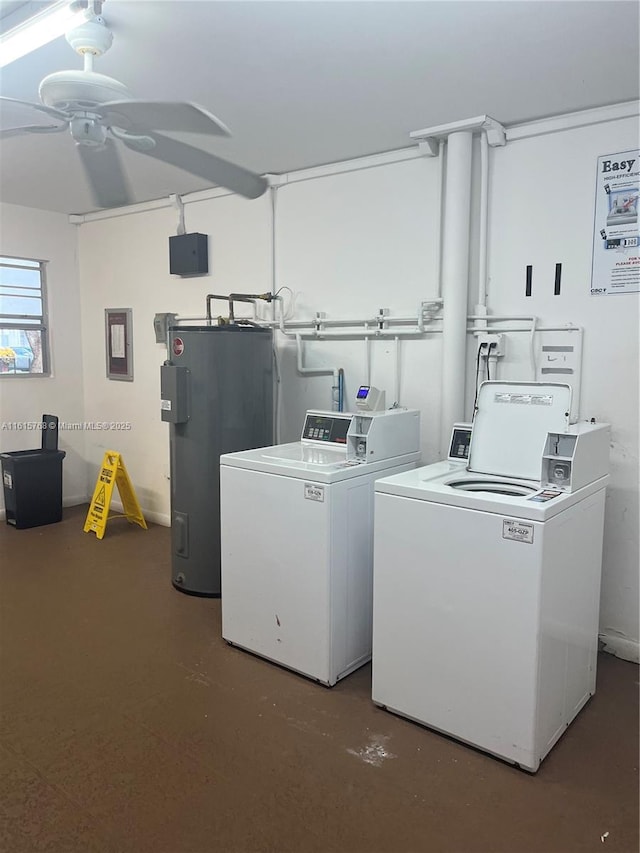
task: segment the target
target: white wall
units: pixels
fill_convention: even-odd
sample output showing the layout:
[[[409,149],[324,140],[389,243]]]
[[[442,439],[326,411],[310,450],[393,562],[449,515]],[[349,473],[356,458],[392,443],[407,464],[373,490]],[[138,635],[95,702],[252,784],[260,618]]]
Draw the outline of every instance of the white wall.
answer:
[[[131,423],[129,431],[91,432],[86,434],[86,448],[90,479],[94,483],[105,450],[121,451],[141,504],[150,519],[169,524],[169,486],[168,425],[160,420],[160,366],[166,358],[166,347],[155,343],[153,321],[155,312],[177,312],[185,316],[204,316],[206,293],[269,289],[269,207],[267,198],[251,203],[234,196],[227,196],[214,202],[189,205],[186,214],[187,231],[209,234],[210,276],[184,279],[169,275],[169,236],[175,234],[179,215],[171,208],[85,224],[80,227],[79,267],[83,288],[82,296],[83,358],[85,365],[85,420]],[[133,382],[106,379],[104,324],[104,308],[133,308]]]
[[[639,548],[638,453],[640,293],[597,297],[590,294],[597,156],[637,148],[639,144],[637,119],[627,119],[509,143],[505,148],[494,152],[491,203],[490,258],[490,305],[498,313],[534,314],[551,323],[573,322],[585,328],[581,416],[611,423],[611,481],[607,496],[601,610],[601,634],[613,649],[638,659]],[[532,298],[524,297],[525,265],[533,264]],[[562,263],[561,295],[553,296],[555,263]],[[518,372],[512,365],[504,376]]]
[[[52,371],[51,377],[0,378],[0,425],[12,422],[39,422],[43,413],[57,414],[62,422],[76,423],[84,421],[83,381],[79,283],[77,268],[77,228],[69,224],[65,215],[0,203],[0,255],[48,260],[46,271]],[[63,468],[64,504],[69,505],[83,502],[87,498],[84,432],[61,429],[59,436],[59,448],[66,452]],[[40,447],[41,434],[0,428],[0,450],[6,451]],[[4,507],[3,495],[0,490],[0,507]]]
[[[574,323],[585,326],[582,414],[612,422],[612,479],[608,498],[603,569],[602,630],[612,648],[631,658],[638,652],[638,294],[598,298],[589,296],[596,156],[637,146],[637,122],[630,119],[513,142],[491,152],[490,283],[489,307],[493,313],[535,314],[543,324]],[[145,509],[160,520],[169,518],[168,429],[159,418],[159,367],[166,354],[154,341],[152,319],[156,311],[175,311],[182,315],[203,314],[206,292],[261,291],[270,288],[270,204],[266,197],[255,202],[225,196],[186,205],[187,230],[210,234],[211,276],[181,280],[168,275],[168,238],[178,224],[176,211],[167,209],[90,222],[79,229],[85,371],[85,419],[132,421],[132,431],[118,434],[115,449],[122,450]],[[321,310],[332,316],[371,315],[386,307],[396,314],[415,312],[420,301],[437,295],[434,277],[437,234],[437,160],[421,159],[286,185],[277,194],[277,287],[288,286],[297,292],[296,316],[308,317]],[[437,459],[440,394],[440,338],[436,335],[402,344],[401,404],[422,410],[424,462]],[[295,373],[295,347],[279,337],[282,380],[281,441],[296,439],[306,407],[330,407],[330,377],[302,378]],[[134,308],[134,383],[108,381],[104,378],[104,308]],[[349,396],[364,377],[363,342],[314,342],[307,347],[307,365],[344,367]],[[387,340],[372,343],[372,382],[394,396],[395,344]],[[530,379],[526,335],[509,335],[509,355],[501,369],[505,378]],[[94,471],[113,436],[87,435],[87,458]],[[533,297],[524,297],[524,268],[534,264]],[[562,294],[553,297],[554,263],[563,263]],[[469,338],[468,377],[473,374],[473,344]],[[467,384],[469,414],[474,388]],[[558,205],[558,190],[567,203]]]
[[[397,315],[416,316],[421,302],[438,296],[434,275],[438,236],[438,212],[435,204],[438,182],[438,161],[425,158],[281,187],[277,196],[277,287],[288,286],[297,293],[296,316],[310,318],[319,310],[331,317],[374,317],[382,307]],[[438,444],[439,411],[436,405],[440,389],[440,343],[438,334],[427,339],[401,341],[401,369],[400,404],[422,410],[423,453],[432,459]],[[282,440],[294,440],[299,436],[304,412],[309,407],[331,408],[331,377],[301,378],[295,374],[295,345],[290,341],[282,347],[283,398]],[[313,341],[305,345],[305,366],[335,366],[344,368],[347,400],[352,399],[358,386],[365,381],[365,342],[334,341],[320,343]],[[394,402],[396,344],[389,338],[371,342],[372,385],[386,390],[388,406]]]

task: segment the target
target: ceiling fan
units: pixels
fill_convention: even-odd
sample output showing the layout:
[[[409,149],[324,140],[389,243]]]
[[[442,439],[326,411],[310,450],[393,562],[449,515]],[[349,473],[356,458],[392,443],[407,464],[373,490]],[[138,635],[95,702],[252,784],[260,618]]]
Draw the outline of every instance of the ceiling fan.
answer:
[[[230,136],[228,128],[207,110],[193,103],[135,100],[125,86],[115,79],[93,71],[93,58],[104,54],[112,44],[113,37],[100,14],[94,15],[66,34],[67,41],[84,59],[84,70],[55,72],[44,78],[39,87],[40,104],[0,96],[0,107],[18,106],[28,108],[39,121],[43,115],[54,122],[13,127],[0,132],[0,137],[28,134],[47,134],[69,130],[76,144],[96,205],[102,208],[124,206],[134,201],[118,155],[116,140],[132,150],[172,165],[248,198],[256,198],[264,193],[268,185],[264,178],[196,147],[163,135],[159,131],[196,133],[209,135]],[[89,7],[93,13],[100,3],[89,0]]]

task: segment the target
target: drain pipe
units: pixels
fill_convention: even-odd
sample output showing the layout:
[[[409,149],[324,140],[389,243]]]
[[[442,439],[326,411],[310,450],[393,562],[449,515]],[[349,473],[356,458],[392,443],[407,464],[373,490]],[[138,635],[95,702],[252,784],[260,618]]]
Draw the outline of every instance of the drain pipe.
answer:
[[[330,375],[333,377],[332,390],[332,410],[338,411],[340,406],[339,393],[340,381],[338,368],[311,368],[303,366],[303,345],[300,333],[296,333],[295,336],[297,351],[297,370],[300,375]]]
[[[472,140],[474,131],[480,131],[487,139],[481,142],[483,189],[481,228],[482,232],[480,266],[483,280],[479,288],[479,308],[475,312],[481,325],[486,315],[486,212],[488,193],[488,150],[484,143],[491,147],[506,145],[506,129],[498,122],[486,114],[467,119],[411,132],[410,137],[416,141],[427,156],[436,156],[441,152],[438,140],[447,139],[447,153],[443,223],[442,269],[443,325],[441,420],[440,443],[442,458],[446,458],[449,433],[454,422],[464,418],[466,363],[466,336],[470,227]]]
[[[470,227],[472,146],[473,132],[466,130],[451,133],[448,137],[442,265],[443,325],[441,412],[440,444],[445,458],[449,434],[453,423],[465,417],[466,337]]]

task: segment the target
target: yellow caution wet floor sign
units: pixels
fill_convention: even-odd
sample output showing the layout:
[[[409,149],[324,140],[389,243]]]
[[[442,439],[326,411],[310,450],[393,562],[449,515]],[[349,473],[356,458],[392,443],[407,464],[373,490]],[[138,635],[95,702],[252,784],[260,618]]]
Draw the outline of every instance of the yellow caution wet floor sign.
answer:
[[[107,451],[104,456],[100,471],[84,526],[84,532],[95,532],[98,539],[103,539],[108,518],[126,517],[129,523],[135,523],[147,530],[147,526],[130,479],[120,453],[112,451]],[[117,486],[124,512],[117,515],[109,515],[109,509],[114,486]]]

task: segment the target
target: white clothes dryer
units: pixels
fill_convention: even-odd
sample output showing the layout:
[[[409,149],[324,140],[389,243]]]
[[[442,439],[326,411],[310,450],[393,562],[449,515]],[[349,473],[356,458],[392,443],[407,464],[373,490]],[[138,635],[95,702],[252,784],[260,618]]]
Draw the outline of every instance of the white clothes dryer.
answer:
[[[480,388],[467,461],[460,458],[460,442],[452,449],[449,459],[376,482],[375,520],[373,651],[373,700],[380,706],[534,771],[595,690],[600,582],[609,439],[608,425],[588,423],[569,425],[571,389],[564,385],[485,382]]]

